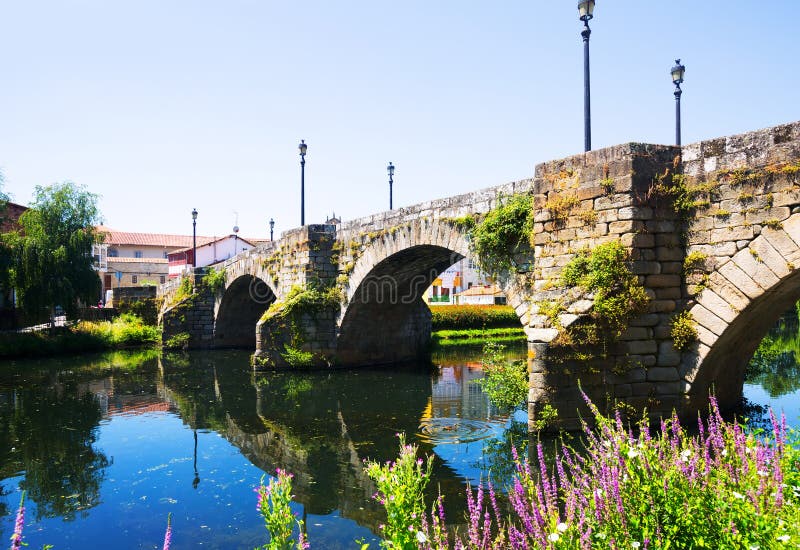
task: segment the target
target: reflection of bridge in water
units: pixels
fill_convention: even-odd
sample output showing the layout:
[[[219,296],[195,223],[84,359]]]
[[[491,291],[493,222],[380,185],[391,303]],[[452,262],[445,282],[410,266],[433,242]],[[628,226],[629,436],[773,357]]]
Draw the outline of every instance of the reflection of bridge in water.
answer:
[[[296,501],[303,505],[306,513],[323,515],[335,512],[375,531],[382,518],[382,508],[371,498],[377,488],[364,472],[363,460],[370,459],[382,462],[396,458],[398,447],[396,433],[417,434],[421,422],[444,415],[484,418],[489,414],[487,400],[470,381],[479,376],[479,371],[464,369],[467,375],[458,379],[451,367],[444,378],[435,381],[416,370],[379,370],[361,369],[356,372],[327,374],[322,373],[254,375],[247,366],[245,355],[227,356],[214,354],[225,361],[193,356],[191,366],[177,365],[166,359],[161,360],[159,384],[163,396],[193,429],[213,429],[238,448],[249,461],[267,473],[274,474],[276,468],[282,468],[294,474],[293,488]],[[439,489],[446,497],[453,517],[461,517],[464,501],[464,481],[453,468],[437,457],[434,462],[434,481],[430,486],[429,503]],[[430,454],[434,449],[423,441],[421,451]],[[229,361],[230,357],[239,357],[240,361]]]

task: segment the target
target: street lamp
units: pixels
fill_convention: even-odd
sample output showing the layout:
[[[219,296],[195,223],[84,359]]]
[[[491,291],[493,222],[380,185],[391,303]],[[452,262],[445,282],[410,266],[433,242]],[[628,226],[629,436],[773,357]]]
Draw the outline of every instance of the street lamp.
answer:
[[[671,72],[672,80],[676,87],[674,94],[676,102],[676,145],[681,146],[681,120],[680,101],[682,92],[680,85],[684,80],[685,66],[680,63],[680,58],[675,60],[676,65],[672,67]]]
[[[585,151],[591,150],[591,126],[590,103],[590,81],[589,48],[589,39],[591,31],[587,22],[593,18],[593,12],[595,4],[595,0],[583,0],[578,3],[579,15],[580,20],[584,22],[584,28],[581,33],[584,45],[584,115],[585,137]]]
[[[389,176],[389,207],[391,211],[393,209],[392,190],[393,180],[393,176],[395,168],[390,160],[387,167],[387,171]]]
[[[270,230],[270,240],[272,243],[273,239],[274,224],[275,225],[274,219],[271,218],[269,222]]]
[[[193,225],[193,272],[196,265],[196,221],[198,214],[197,210],[193,208],[191,215],[192,215]]]
[[[301,162],[301,226],[305,226],[304,217],[304,177],[305,157],[307,150],[307,146],[303,139],[298,147],[300,152]]]

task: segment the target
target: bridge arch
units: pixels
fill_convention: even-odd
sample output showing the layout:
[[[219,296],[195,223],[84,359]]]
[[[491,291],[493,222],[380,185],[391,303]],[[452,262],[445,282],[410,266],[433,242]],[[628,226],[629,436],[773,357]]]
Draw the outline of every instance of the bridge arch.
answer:
[[[343,364],[371,364],[396,362],[415,358],[427,349],[430,339],[430,310],[422,298],[424,292],[444,270],[470,254],[467,234],[452,223],[422,219],[403,226],[399,230],[387,232],[368,244],[355,262],[346,291],[346,299],[340,314],[337,345],[337,360]],[[517,301],[516,296],[508,298],[513,305]]]
[[[263,314],[276,299],[275,293],[263,279],[250,274],[243,274],[229,282],[221,296],[215,303],[213,340],[215,348],[237,348],[256,349],[256,324]]]
[[[794,267],[800,265],[800,214],[794,214],[778,228],[764,227],[760,235],[726,262],[720,265],[710,274],[707,287],[697,297],[696,303],[690,310],[696,323],[698,339],[693,350],[684,354],[680,371],[690,410],[702,409],[710,390],[714,392],[723,407],[733,407],[739,402],[743,389],[745,370],[760,342],[782,314],[800,300],[800,270]]]

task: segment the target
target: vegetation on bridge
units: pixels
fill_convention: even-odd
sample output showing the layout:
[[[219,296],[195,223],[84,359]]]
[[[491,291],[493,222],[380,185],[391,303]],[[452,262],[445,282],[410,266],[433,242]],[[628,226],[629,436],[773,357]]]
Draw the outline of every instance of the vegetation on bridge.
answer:
[[[328,363],[329,359],[303,348],[309,337],[305,328],[308,324],[306,317],[314,321],[322,315],[333,315],[342,303],[343,294],[340,288],[334,285],[326,285],[313,281],[303,286],[295,284],[284,299],[273,303],[261,318],[260,324],[270,323],[270,330],[261,332],[263,336],[271,341],[262,345],[262,349],[278,352],[282,360],[289,366],[295,368],[310,367],[317,363]],[[278,366],[275,356],[261,355],[253,358],[255,366],[273,368]]]
[[[630,259],[628,251],[617,240],[599,246],[592,250],[585,250],[577,254],[564,268],[561,275],[561,284],[567,287],[578,287],[593,298],[594,304],[587,322],[574,323],[560,333],[555,344],[571,346],[575,343],[594,345],[600,345],[615,341],[627,328],[632,317],[645,312],[650,299],[643,286],[632,272],[628,264]],[[562,305],[549,313],[551,320],[557,322],[557,313],[563,309]]]
[[[515,256],[530,246],[530,240],[533,230],[533,200],[531,195],[525,194],[519,194],[506,197],[500,197],[498,206],[492,210],[478,223],[470,230],[472,251],[477,255],[478,262],[485,271],[495,275],[513,270]]]

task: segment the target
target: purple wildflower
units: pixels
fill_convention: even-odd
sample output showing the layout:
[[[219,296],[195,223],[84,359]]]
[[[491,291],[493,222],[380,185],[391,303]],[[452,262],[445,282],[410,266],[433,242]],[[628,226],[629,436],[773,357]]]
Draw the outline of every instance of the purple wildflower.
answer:
[[[14,531],[11,537],[12,544],[10,549],[15,550],[21,547],[23,544],[22,540],[23,538],[22,534],[24,525],[24,518],[25,510],[24,503],[26,492],[22,491],[19,507],[16,518]]]
[[[169,513],[167,520],[167,528],[165,534],[163,546],[163,550],[169,550],[170,548],[172,535],[171,518],[171,513]]]

